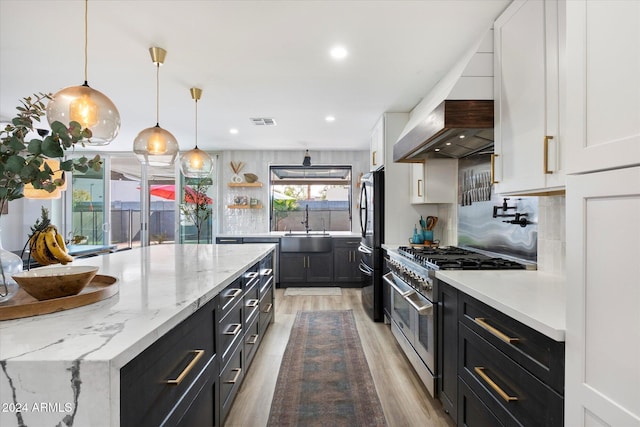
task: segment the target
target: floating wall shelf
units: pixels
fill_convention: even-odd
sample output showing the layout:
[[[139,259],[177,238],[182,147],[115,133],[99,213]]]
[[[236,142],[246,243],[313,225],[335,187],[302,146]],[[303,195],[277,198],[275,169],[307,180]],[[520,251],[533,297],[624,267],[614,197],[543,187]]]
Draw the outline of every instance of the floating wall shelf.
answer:
[[[244,182],[246,183],[228,183],[228,186],[231,187],[262,187],[263,185],[264,184],[260,182],[248,183]]]
[[[259,205],[249,206],[251,205],[228,205],[227,207],[231,209],[260,209],[263,207],[260,203]]]

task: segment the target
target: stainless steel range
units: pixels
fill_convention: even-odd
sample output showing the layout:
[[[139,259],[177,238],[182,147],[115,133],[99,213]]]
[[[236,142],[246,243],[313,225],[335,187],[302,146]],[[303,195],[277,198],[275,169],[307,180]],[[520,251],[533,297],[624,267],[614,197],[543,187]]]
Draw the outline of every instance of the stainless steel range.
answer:
[[[390,303],[392,332],[431,395],[435,398],[436,382],[438,375],[436,361],[437,343],[436,339],[437,305],[437,282],[435,275],[436,270],[455,269],[459,270],[506,269],[525,269],[525,265],[511,260],[493,257],[457,247],[434,248],[424,247],[400,247],[396,249],[387,249],[386,264],[390,271],[382,277],[391,289]]]

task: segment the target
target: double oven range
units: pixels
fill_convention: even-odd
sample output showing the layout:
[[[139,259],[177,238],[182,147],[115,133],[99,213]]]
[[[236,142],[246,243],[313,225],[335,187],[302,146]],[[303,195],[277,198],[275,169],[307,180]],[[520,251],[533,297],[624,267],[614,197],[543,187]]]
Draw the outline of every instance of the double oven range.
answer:
[[[391,331],[432,397],[436,395],[436,382],[438,374],[436,357],[437,351],[437,319],[438,287],[434,272],[447,269],[468,270],[524,269],[525,265],[507,259],[492,257],[465,249],[456,247],[433,248],[429,247],[406,247],[402,246],[396,249],[387,249],[385,260],[389,272],[383,276],[383,280],[390,286],[390,301]]]

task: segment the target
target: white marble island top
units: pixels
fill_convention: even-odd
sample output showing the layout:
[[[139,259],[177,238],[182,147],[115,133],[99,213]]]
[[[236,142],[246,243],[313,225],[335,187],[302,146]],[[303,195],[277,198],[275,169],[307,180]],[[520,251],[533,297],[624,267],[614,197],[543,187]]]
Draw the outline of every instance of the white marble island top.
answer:
[[[566,309],[565,288],[565,277],[537,271],[519,270],[440,270],[436,272],[436,277],[465,293],[557,341],[565,341],[565,331],[566,327],[565,318]]]
[[[101,302],[57,313],[0,322],[0,426],[40,426],[73,425],[92,426],[119,425],[119,369],[147,347],[198,309],[275,247],[271,244],[237,245],[175,245],[163,244],[74,261],[73,265],[94,265],[99,267],[99,273],[119,278],[119,293]]]

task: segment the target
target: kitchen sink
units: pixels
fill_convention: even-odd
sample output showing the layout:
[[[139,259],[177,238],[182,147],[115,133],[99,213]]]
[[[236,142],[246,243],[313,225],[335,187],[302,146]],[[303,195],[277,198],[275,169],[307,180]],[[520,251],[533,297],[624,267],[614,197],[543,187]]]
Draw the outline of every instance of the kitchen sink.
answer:
[[[280,252],[330,252],[332,249],[332,240],[330,235],[325,233],[319,233],[289,234],[289,233],[280,238]]]

